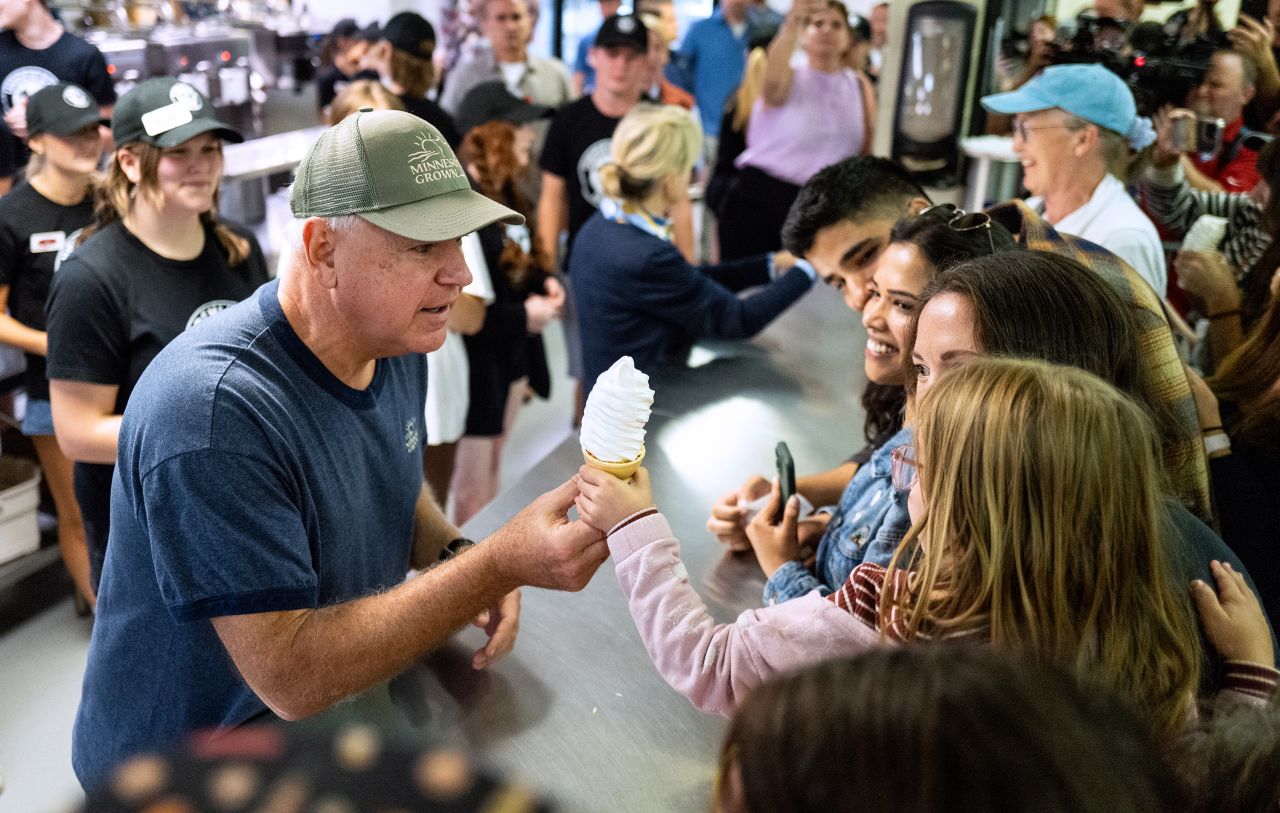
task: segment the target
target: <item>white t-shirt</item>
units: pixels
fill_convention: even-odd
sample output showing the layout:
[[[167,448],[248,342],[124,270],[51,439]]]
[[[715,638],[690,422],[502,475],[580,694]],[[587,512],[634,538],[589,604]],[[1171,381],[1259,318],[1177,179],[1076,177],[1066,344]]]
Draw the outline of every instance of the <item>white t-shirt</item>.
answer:
[[[497,62],[498,66],[502,74],[504,83],[509,91],[514,95],[523,99],[524,94],[519,89],[519,84],[527,69],[527,64],[523,62],[516,63],[502,62]]]
[[[1161,299],[1166,296],[1167,280],[1164,251],[1156,228],[1148,217],[1128,194],[1122,183],[1111,174],[1107,174],[1098,185],[1087,203],[1051,225],[1059,233],[1073,235],[1097,244],[1121,258],[1151,285]],[[1028,199],[1027,204],[1038,212],[1043,214],[1043,198]]]
[[[425,419],[429,446],[456,442],[464,435],[466,418],[469,408],[469,368],[465,345],[461,336],[451,331],[447,331],[445,341],[439,349],[428,354],[428,387],[426,397]],[[474,280],[462,292],[484,300],[486,306],[492,303],[495,297],[489,270],[485,261],[477,234],[471,233],[462,239],[462,253]]]

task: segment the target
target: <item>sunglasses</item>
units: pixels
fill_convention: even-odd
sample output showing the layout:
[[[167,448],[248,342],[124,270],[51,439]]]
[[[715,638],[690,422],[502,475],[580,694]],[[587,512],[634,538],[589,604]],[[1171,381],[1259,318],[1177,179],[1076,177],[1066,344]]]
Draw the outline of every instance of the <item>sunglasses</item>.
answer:
[[[891,453],[891,481],[894,488],[901,492],[911,491],[918,479],[918,464],[915,458],[914,446],[910,444],[905,444],[895,448]]]
[[[942,203],[930,206],[920,212],[920,217],[936,212],[938,216],[945,218],[948,227],[957,232],[965,232],[977,230],[985,230],[988,238],[991,253],[995,254],[994,241],[992,235],[992,219],[986,212],[976,212],[970,213],[950,203]]]

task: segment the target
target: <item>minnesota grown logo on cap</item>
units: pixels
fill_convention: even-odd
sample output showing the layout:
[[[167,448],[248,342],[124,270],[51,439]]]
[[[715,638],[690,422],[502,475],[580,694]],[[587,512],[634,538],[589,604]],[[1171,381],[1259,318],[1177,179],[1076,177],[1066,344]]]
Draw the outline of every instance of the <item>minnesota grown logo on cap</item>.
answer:
[[[465,174],[457,160],[448,152],[446,143],[439,134],[431,131],[422,131],[415,140],[419,149],[408,156],[408,162],[416,184],[425,184],[452,178],[465,178]]]

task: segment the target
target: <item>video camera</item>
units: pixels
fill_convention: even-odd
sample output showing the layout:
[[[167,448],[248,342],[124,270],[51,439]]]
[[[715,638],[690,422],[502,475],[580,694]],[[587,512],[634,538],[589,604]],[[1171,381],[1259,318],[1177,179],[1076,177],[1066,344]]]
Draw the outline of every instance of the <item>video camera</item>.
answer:
[[[1112,19],[1082,15],[1077,18],[1074,30],[1052,43],[1051,63],[1056,64],[1100,64],[1117,74],[1132,89],[1139,115],[1151,116],[1166,105],[1183,106],[1189,91],[1203,81],[1213,53],[1226,42],[1204,36],[1182,43],[1176,35],[1169,35],[1158,22],[1144,22],[1135,26]]]

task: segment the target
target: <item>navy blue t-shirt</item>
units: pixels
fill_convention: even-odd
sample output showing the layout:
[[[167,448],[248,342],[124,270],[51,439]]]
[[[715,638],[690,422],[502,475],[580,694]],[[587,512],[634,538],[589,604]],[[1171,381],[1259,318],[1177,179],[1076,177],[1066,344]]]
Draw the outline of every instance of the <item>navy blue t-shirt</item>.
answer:
[[[349,601],[400,584],[409,568],[415,504],[419,494],[427,366],[421,353],[380,361],[366,390],[353,390],[335,378],[298,338],[281,311],[274,280],[247,300],[184,332],[158,355],[139,380],[124,414],[116,475],[112,484],[111,534],[73,743],[73,767],[87,790],[99,785],[118,761],[134,753],[167,747],[195,729],[238,725],[267,710],[236,672],[209,619],[223,616],[318,607]]]

